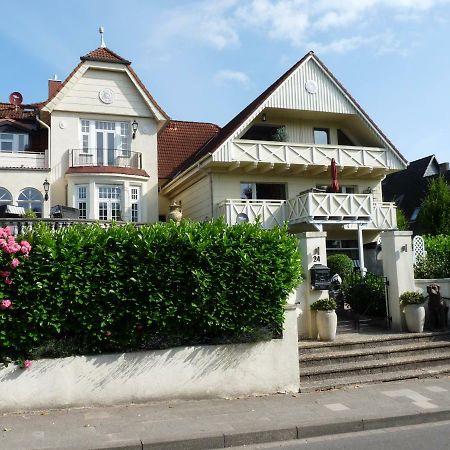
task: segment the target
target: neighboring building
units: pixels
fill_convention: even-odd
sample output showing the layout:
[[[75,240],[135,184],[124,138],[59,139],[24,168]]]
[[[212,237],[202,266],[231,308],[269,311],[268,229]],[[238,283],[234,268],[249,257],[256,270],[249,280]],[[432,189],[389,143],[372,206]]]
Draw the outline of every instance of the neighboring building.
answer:
[[[252,221],[259,217],[266,228],[287,222],[292,232],[327,230],[327,253],[345,252],[356,260],[363,260],[363,242],[369,247],[375,245],[381,231],[397,228],[395,204],[382,202],[381,181],[386,175],[407,168],[406,160],[313,52],[310,52],[276,81],[218,132],[207,123],[168,127],[161,132],[159,140],[166,155],[183,153],[186,159],[181,165],[179,160],[172,166],[164,164],[164,181],[160,190],[165,202],[181,202],[184,216],[198,221],[223,216],[230,225],[245,219]],[[197,127],[210,129],[211,133],[205,132],[203,146],[184,148],[185,136]],[[341,193],[331,193],[327,188],[331,183],[330,167],[333,157],[336,163]]]
[[[49,95],[47,101],[33,105],[23,105],[12,99],[17,104],[0,104],[0,203],[17,204],[33,210],[40,216],[49,217],[50,205],[62,205],[79,208],[80,218],[103,220],[124,220],[138,222],[156,222],[158,218],[157,134],[169,118],[151,96],[132,68],[130,62],[102,46],[80,58],[82,60],[64,82],[49,80]],[[43,182],[47,179],[50,184],[49,201],[44,201]]]
[[[383,182],[383,197],[385,201],[395,202],[398,208],[402,210],[409,222],[410,228],[415,234],[420,234],[421,230],[417,220],[420,210],[421,204],[426,194],[428,184],[433,177],[442,175],[450,187],[450,177],[449,162],[439,164],[434,154],[426,157],[410,162],[409,166],[404,170],[388,175]]]

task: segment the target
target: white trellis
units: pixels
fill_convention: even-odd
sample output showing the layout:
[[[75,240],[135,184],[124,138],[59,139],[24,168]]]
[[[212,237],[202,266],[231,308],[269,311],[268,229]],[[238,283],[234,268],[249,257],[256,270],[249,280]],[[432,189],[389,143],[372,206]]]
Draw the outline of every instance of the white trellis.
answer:
[[[413,244],[413,261],[414,265],[421,259],[425,258],[426,254],[425,244],[424,240],[422,236],[416,235],[413,239],[412,246]]]

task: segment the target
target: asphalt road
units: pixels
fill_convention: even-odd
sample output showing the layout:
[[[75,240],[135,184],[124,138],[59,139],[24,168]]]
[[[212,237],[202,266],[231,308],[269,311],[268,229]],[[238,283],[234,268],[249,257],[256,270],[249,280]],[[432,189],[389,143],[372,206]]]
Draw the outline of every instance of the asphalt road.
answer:
[[[370,431],[335,435],[291,441],[238,447],[233,450],[301,450],[305,449],[312,450],[412,450],[450,450],[450,421],[402,427],[396,427]]]

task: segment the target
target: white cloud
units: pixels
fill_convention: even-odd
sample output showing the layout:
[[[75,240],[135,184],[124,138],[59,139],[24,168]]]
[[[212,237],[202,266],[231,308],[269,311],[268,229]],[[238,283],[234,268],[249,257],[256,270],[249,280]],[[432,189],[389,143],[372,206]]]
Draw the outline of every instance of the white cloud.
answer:
[[[214,83],[218,85],[222,85],[226,84],[230,82],[246,87],[250,84],[250,78],[244,72],[227,70],[221,70],[216,73],[213,78]]]
[[[318,48],[328,51],[345,52],[366,46],[373,46],[375,41],[382,42],[384,33],[397,22],[417,23],[438,6],[449,4],[450,0],[260,0],[197,0],[173,9],[163,18],[157,32],[165,40],[172,38],[182,38],[202,43],[217,50],[221,50],[242,44],[242,33],[249,32],[263,35],[274,41],[283,41],[294,47],[305,48],[311,41]],[[393,48],[400,49],[401,45],[397,41]]]

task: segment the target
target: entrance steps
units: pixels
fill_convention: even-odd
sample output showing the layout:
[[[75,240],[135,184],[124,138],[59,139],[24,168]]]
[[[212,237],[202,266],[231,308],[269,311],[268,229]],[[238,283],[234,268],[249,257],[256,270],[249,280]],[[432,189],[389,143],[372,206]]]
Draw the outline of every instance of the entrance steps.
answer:
[[[426,332],[418,334],[404,333],[390,334],[367,331],[358,333],[349,330],[337,335],[336,341],[327,342],[304,340],[299,342],[300,386],[300,392],[331,389],[347,386],[416,378],[432,377],[450,373],[450,332]]]

